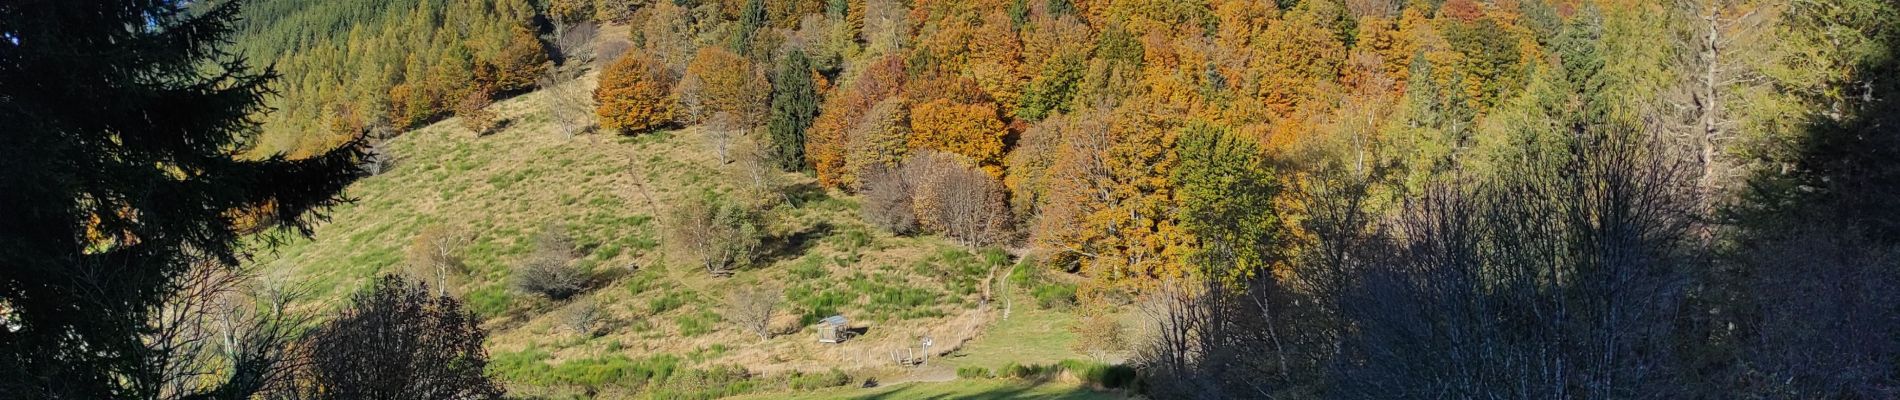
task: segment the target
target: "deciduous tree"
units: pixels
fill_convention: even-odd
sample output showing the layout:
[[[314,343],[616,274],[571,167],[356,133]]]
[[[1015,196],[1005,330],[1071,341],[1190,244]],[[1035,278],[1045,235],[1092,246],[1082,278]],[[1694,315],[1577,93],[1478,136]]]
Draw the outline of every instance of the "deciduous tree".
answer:
[[[671,91],[671,84],[665,74],[640,55],[629,53],[624,55],[610,67],[601,73],[599,85],[593,94],[598,105],[595,111],[603,128],[626,132],[643,132],[671,123],[675,120],[676,100]]]

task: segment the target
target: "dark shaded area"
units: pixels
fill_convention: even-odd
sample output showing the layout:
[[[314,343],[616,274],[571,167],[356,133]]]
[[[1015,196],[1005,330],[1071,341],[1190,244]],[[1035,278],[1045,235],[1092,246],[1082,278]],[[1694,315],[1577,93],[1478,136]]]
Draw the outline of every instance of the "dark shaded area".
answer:
[[[1831,86],[1841,89],[1839,98],[1813,99],[1826,108],[1780,149],[1769,149],[1742,196],[1716,210],[1701,209],[1689,172],[1647,132],[1599,118],[1591,86],[1577,85],[1582,110],[1563,121],[1572,134],[1556,152],[1530,152],[1511,174],[1477,182],[1444,182],[1424,196],[1406,200],[1391,220],[1366,211],[1372,179],[1334,179],[1300,194],[1311,207],[1302,227],[1313,236],[1286,279],[1258,275],[1238,286],[1208,279],[1164,290],[1149,312],[1162,328],[1137,358],[1154,397],[1194,399],[1253,398],[1892,398],[1900,394],[1900,206],[1900,53],[1889,48]],[[1827,21],[1883,44],[1900,42],[1885,8],[1866,21]],[[1790,18],[1819,18],[1815,10],[1798,8]]]
[[[394,274],[378,280],[371,288],[352,297],[351,305],[333,320],[315,330],[306,342],[308,366],[297,379],[296,399],[484,399],[501,397],[504,389],[485,374],[487,356],[482,346],[486,335],[478,318],[466,310],[453,297],[432,295],[427,285],[410,283]]]
[[[799,257],[818,244],[820,240],[830,235],[835,231],[835,227],[828,222],[820,222],[804,229],[787,235],[770,238],[766,240],[755,262],[760,265],[767,265]]]
[[[0,269],[0,304],[10,329],[0,329],[0,398],[60,399],[192,397],[243,398],[267,389],[281,363],[274,344],[233,337],[224,344],[231,350],[213,360],[190,359],[195,344],[176,343],[175,315],[164,312],[169,303],[194,294],[183,277],[196,267],[233,271],[248,249],[241,233],[259,225],[304,233],[323,210],[342,201],[340,191],[361,175],[364,145],[360,137],[309,158],[236,159],[233,155],[252,145],[275,72],[252,69],[243,58],[221,50],[233,32],[241,1],[219,2],[194,10],[170,0],[0,1],[0,125],[6,146],[0,146]],[[201,362],[231,366],[207,376],[187,376]]]

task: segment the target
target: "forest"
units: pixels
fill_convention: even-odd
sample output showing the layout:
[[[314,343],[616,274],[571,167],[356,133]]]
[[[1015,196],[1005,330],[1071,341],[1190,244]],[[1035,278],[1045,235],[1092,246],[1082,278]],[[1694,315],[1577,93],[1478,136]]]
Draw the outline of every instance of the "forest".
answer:
[[[542,387],[584,387],[584,397],[705,398],[855,386],[873,373],[783,356],[700,363],[701,349],[595,343],[610,331],[677,322],[679,336],[772,340],[830,315],[854,311],[890,326],[930,325],[972,314],[1000,326],[1016,306],[1074,317],[1061,331],[1090,362],[1060,364],[1084,389],[1137,398],[1842,398],[1900,397],[1900,60],[1900,5],[1883,0],[547,0],[107,0],[98,7],[42,1],[0,4],[0,118],[12,139],[0,155],[0,398],[534,398]],[[453,203],[455,193],[388,189],[386,169],[430,168],[411,143],[506,141],[524,129],[557,132],[562,141],[639,149],[591,164],[561,158],[558,175],[600,166],[629,201],[561,197],[559,205],[641,216],[511,231],[466,215],[460,231],[439,222],[401,239],[406,258],[371,267],[321,308],[253,290],[249,275],[335,237],[323,228],[389,200],[350,195],[395,193]],[[575,348],[602,349],[636,365],[568,372],[578,351],[526,338],[546,317],[583,327]],[[861,273],[907,249],[962,267]],[[657,278],[727,289],[723,304],[700,304]],[[960,365],[959,379],[1045,374]],[[482,180],[494,188],[536,179],[504,174]],[[1016,291],[1059,308],[1006,303]],[[490,170],[450,166],[432,179]],[[826,278],[863,293],[824,293]],[[600,294],[627,286],[631,301]]]

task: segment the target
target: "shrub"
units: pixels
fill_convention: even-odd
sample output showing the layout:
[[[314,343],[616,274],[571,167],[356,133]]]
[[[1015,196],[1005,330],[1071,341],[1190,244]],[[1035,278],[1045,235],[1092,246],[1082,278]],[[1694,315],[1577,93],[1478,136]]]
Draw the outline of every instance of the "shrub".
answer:
[[[573,332],[592,337],[596,337],[605,334],[608,326],[608,315],[593,302],[585,302],[573,306],[563,315],[562,322],[566,328]]]
[[[987,368],[974,366],[966,366],[957,368],[957,376],[964,379],[987,378],[991,378],[993,377]]]
[[[1137,378],[1137,373],[1133,368],[1125,365],[1117,364],[1113,365],[1099,362],[1069,359],[1061,361],[1058,365],[1062,371],[1066,371],[1085,384],[1092,385],[1103,388],[1121,388],[1130,387]]]
[[[571,261],[545,256],[532,256],[515,269],[512,281],[514,288],[523,292],[540,295],[552,300],[563,300],[583,292],[589,279],[583,272],[571,265]]]

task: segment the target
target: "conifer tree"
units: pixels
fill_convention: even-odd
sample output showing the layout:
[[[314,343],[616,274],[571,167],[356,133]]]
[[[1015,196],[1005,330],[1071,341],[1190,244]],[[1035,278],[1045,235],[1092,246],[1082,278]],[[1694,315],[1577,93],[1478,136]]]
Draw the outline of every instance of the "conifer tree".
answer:
[[[805,131],[811,126],[818,113],[819,101],[810,61],[804,51],[795,49],[789,53],[772,80],[773,89],[768,127],[772,149],[781,168],[788,170],[804,169]]]
[[[235,269],[247,252],[239,215],[251,215],[268,225],[307,234],[315,211],[338,203],[341,189],[359,176],[364,146],[360,138],[308,158],[234,159],[253,139],[274,72],[249,68],[245,59],[223,50],[242,2],[220,2],[198,11],[171,0],[98,0],[0,3],[0,100],[0,121],[6,121],[6,146],[0,146],[0,246],[0,297],[6,321],[0,340],[0,398],[249,398],[270,386],[283,359],[281,343],[255,342],[244,336],[218,360],[183,359],[158,327],[169,302],[191,289],[186,275],[200,268]],[[217,374],[176,377],[176,365],[218,362]]]

